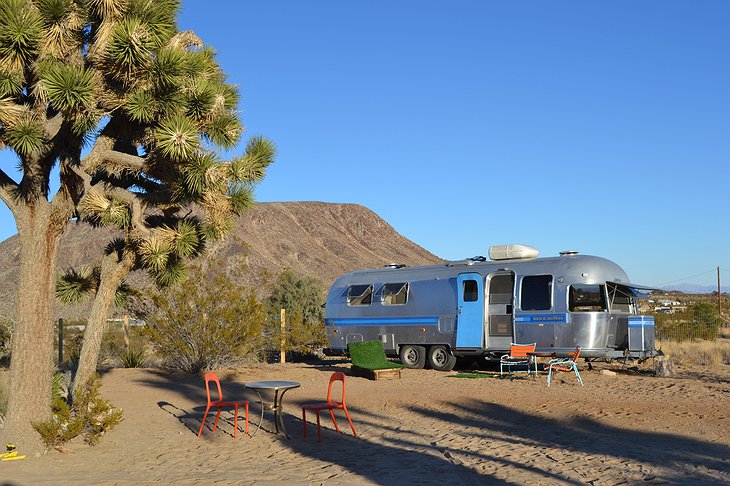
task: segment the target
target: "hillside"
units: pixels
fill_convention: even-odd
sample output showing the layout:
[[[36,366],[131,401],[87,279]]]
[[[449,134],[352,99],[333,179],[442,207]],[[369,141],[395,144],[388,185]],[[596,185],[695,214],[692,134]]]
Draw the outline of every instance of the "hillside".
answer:
[[[254,209],[237,219],[235,231],[216,251],[216,257],[228,268],[245,265],[249,268],[247,284],[260,285],[266,272],[275,274],[284,268],[289,268],[298,273],[319,278],[327,288],[339,275],[357,269],[370,268],[393,262],[417,265],[439,262],[439,258],[402,236],[380,217],[368,209],[360,205],[312,202],[258,203]],[[59,255],[59,270],[93,263],[115,232],[109,229],[94,229],[83,223],[70,225],[62,238]],[[14,318],[18,271],[18,240],[16,235],[0,243],[0,281],[4,282],[0,289],[0,316]],[[85,316],[83,307],[57,304],[56,315],[67,319]],[[145,275],[138,273],[129,280],[136,286],[147,285]]]

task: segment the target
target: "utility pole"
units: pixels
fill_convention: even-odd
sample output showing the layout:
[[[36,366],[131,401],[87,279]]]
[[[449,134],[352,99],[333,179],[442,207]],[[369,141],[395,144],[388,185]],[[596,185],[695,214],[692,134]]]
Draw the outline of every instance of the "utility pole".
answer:
[[[717,292],[718,300],[718,315],[722,315],[721,294],[721,289],[720,272],[720,268],[718,265],[717,270],[717,278],[718,288]]]

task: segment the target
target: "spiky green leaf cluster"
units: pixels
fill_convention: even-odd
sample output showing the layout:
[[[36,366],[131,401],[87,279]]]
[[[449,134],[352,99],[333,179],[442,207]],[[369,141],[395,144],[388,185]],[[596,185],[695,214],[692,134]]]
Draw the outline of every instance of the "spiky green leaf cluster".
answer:
[[[40,15],[29,0],[3,0],[0,4],[0,70],[7,72],[22,73],[23,67],[31,62],[38,51],[43,27]]]
[[[58,277],[56,284],[56,296],[58,300],[65,303],[72,304],[83,302],[91,295],[95,292],[98,284],[99,274],[98,268],[90,267],[84,267],[79,270],[69,269]]]
[[[185,160],[191,158],[196,152],[199,146],[198,130],[190,120],[181,116],[175,116],[160,123],[155,133],[157,146],[164,156],[174,159],[181,159]]]
[[[82,68],[61,64],[55,64],[47,69],[43,74],[41,80],[46,94],[52,108],[61,111],[79,110],[91,105],[94,92],[94,83],[92,71]]]
[[[45,141],[45,135],[42,125],[35,119],[31,117],[24,117],[16,123],[8,126],[4,128],[4,137],[8,145],[19,154],[22,156],[27,156],[41,149]]]

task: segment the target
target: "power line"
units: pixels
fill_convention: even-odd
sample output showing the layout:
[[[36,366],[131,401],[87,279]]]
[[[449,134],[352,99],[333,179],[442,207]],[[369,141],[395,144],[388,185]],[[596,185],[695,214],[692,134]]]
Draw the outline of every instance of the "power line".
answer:
[[[669,284],[687,280],[696,277],[704,275],[711,273],[715,273],[717,269],[714,269],[707,271],[697,274],[667,282],[658,285],[661,286],[667,285]]]

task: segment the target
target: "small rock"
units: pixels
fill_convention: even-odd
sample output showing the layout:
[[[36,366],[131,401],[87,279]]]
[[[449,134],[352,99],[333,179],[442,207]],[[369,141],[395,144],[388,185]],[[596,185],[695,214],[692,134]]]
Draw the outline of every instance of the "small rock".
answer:
[[[615,376],[618,374],[615,372],[610,370],[604,369],[602,371],[601,369],[601,374],[609,376]]]

